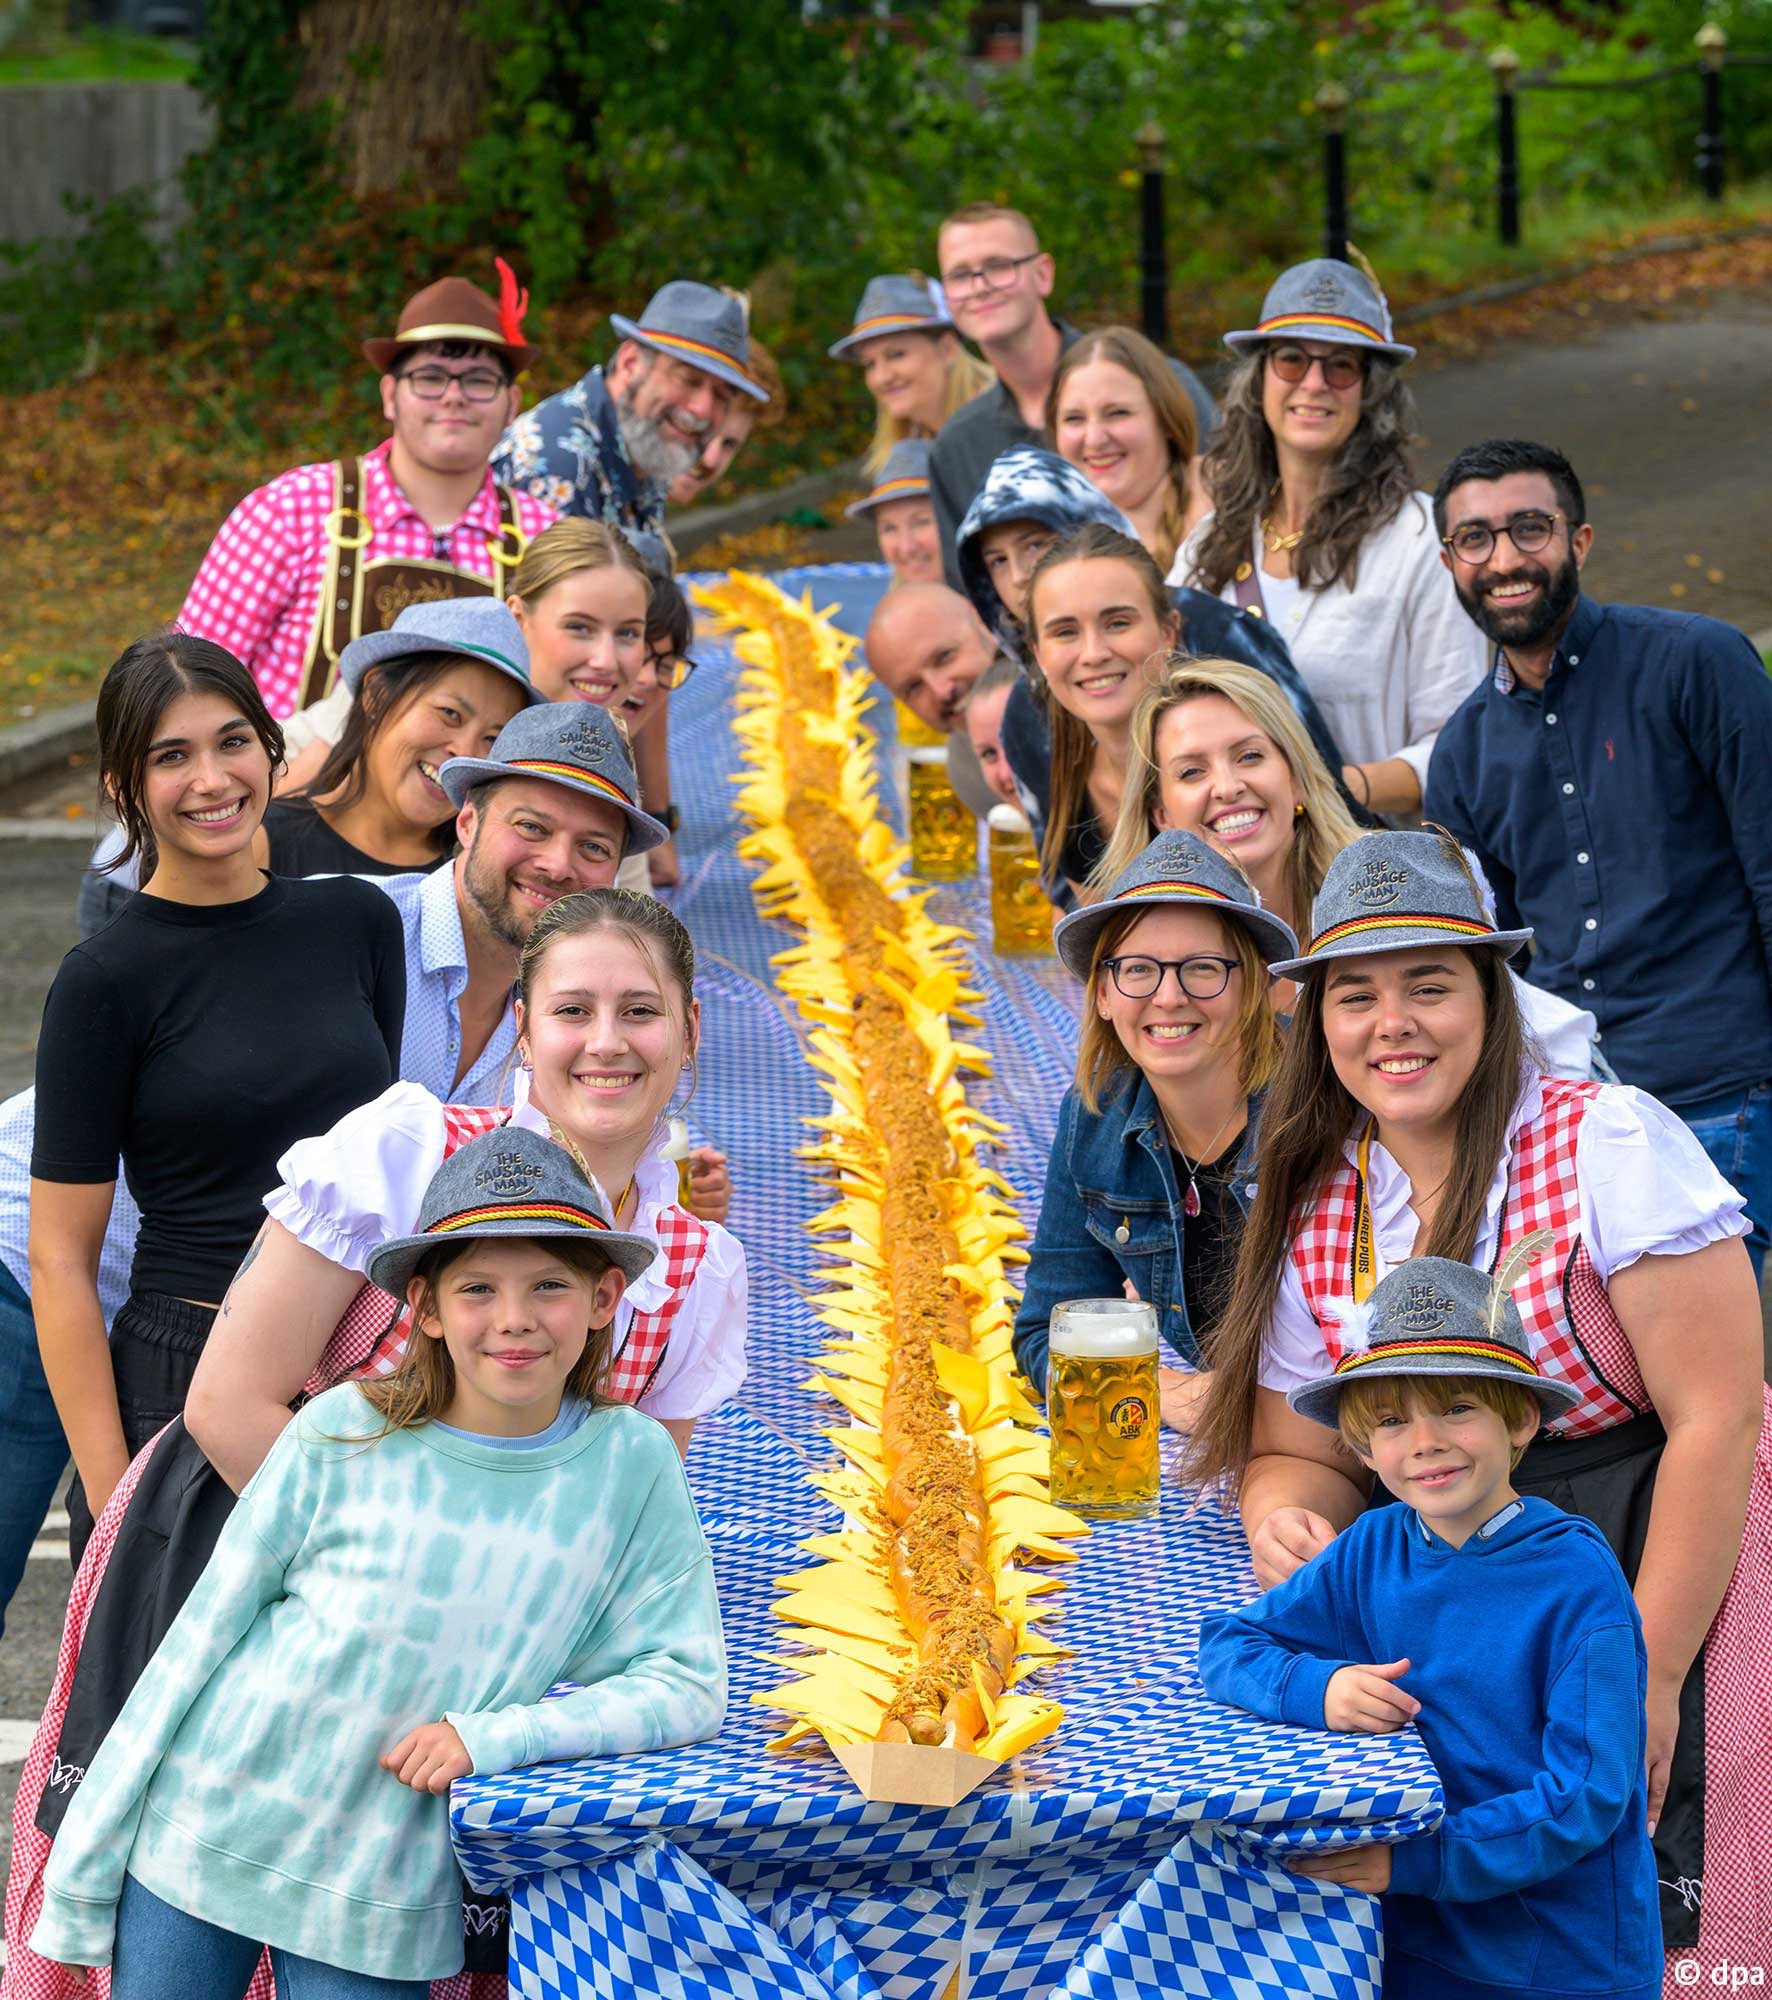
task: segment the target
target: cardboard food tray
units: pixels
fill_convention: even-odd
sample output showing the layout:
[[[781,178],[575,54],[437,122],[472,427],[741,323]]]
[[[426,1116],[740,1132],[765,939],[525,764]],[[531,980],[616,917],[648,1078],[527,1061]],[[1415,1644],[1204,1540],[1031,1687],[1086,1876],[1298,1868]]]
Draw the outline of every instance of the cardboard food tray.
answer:
[[[908,1743],[863,1742],[835,1747],[834,1753],[857,1788],[868,1801],[946,1809],[956,1806],[972,1793],[999,1765],[992,1759],[952,1749]]]

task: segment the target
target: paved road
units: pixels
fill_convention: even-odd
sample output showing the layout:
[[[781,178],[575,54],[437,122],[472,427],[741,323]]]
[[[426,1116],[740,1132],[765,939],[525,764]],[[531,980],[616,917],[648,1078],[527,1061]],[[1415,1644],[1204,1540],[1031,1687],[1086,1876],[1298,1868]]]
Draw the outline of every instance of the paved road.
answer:
[[[1561,446],[1583,474],[1599,536],[1588,579],[1596,595],[1710,612],[1760,634],[1772,627],[1772,573],[1765,461],[1772,430],[1772,294],[1727,295],[1653,319],[1593,326],[1571,316],[1564,340],[1437,363],[1428,328],[1414,380],[1426,435],[1419,471],[1428,484],[1459,443],[1499,434],[1534,436]],[[73,940],[72,903],[86,848],[79,840],[0,838],[0,1052],[0,1094],[27,1083],[43,992],[61,954]],[[65,1561],[52,1555],[32,1563],[0,1648],[0,1813],[8,1815],[22,1747],[15,1725],[35,1715],[52,1668],[66,1579]],[[815,539],[818,555],[855,557],[872,553],[866,531],[847,525]],[[0,1826],[0,1864],[10,1835]]]

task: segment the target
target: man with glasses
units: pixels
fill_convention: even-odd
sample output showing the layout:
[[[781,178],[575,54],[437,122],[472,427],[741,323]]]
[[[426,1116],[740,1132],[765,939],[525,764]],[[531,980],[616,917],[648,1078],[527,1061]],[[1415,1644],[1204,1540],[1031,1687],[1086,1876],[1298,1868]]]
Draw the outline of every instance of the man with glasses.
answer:
[[[407,604],[488,592],[501,596],[527,542],[555,517],[555,510],[533,496],[496,485],[487,461],[519,401],[516,379],[536,352],[522,337],[523,295],[504,266],[499,303],[465,278],[447,277],[409,299],[392,337],[365,341],[361,350],[378,373],[382,410],[393,434],[366,455],[292,469],[251,493],[232,511],[203,559],[178,618],[181,628],[223,644],[249,667],[277,717],[323,703],[290,740],[291,756],[317,736],[336,741],[349,695],[333,690],[338,656],[353,638],[388,627]]]
[[[946,218],[938,234],[938,260],[944,293],[955,327],[980,350],[1000,380],[949,418],[936,438],[930,461],[930,479],[948,580],[959,585],[954,549],[956,531],[992,462],[1016,444],[1051,445],[1045,426],[1046,403],[1061,353],[1080,336],[1080,329],[1050,315],[1046,303],[1055,283],[1054,259],[1039,248],[1032,222],[1018,210],[983,202],[964,205]],[[1202,441],[1210,432],[1217,416],[1211,395],[1183,363],[1170,363],[1194,404]]]
[[[1445,559],[1463,608],[1495,647],[1493,670],[1441,730],[1429,768],[1425,813],[1478,855],[1496,893],[1500,928],[1534,927],[1533,981],[1597,1015],[1599,1050],[1624,1082],[1641,1086],[1680,1112],[1747,1203],[1756,1270],[1763,1260],[1772,1213],[1772,681],[1747,639],[1715,619],[1639,606],[1601,605],[1582,595],[1579,576],[1595,539],[1576,472],[1556,449],[1504,439],[1463,449],[1442,474],[1433,501]]]

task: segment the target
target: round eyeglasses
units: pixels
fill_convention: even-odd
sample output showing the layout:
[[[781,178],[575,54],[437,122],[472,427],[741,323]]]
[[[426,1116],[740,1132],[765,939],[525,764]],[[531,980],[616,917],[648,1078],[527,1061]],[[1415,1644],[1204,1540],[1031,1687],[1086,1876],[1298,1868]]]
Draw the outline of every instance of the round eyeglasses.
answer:
[[[1496,529],[1485,523],[1471,523],[1460,526],[1441,540],[1459,560],[1470,566],[1480,565],[1490,556],[1499,535],[1506,535],[1520,554],[1534,554],[1548,546],[1555,535],[1557,523],[1564,518],[1560,512],[1525,511],[1516,514]]]
[[[1107,972],[1121,996],[1135,1000],[1153,997],[1162,985],[1165,974],[1173,971],[1184,995],[1195,1000],[1210,1000],[1223,994],[1240,961],[1213,955],[1196,955],[1177,962],[1136,955],[1102,959],[1101,969]]]
[[[657,685],[667,691],[676,689],[684,684],[696,668],[697,662],[687,655],[679,655],[662,646],[652,652],[651,657]]]
[[[483,405],[493,403],[509,386],[506,376],[493,369],[473,369],[458,373],[438,367],[425,366],[404,371],[397,379],[409,386],[415,396],[427,401],[443,400],[452,383],[458,386],[467,402]]]
[[[1305,381],[1314,363],[1320,365],[1324,382],[1333,390],[1346,391],[1365,380],[1364,360],[1357,355],[1340,351],[1321,356],[1312,354],[1300,347],[1283,344],[1269,347],[1266,364],[1279,379],[1292,385]]]

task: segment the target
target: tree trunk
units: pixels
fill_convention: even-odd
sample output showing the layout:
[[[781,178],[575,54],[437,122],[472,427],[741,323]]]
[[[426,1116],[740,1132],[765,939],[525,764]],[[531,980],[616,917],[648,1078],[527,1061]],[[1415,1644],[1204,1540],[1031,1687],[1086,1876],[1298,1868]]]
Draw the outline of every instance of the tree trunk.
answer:
[[[489,51],[467,28],[476,0],[312,0],[299,19],[305,74],[298,103],[329,103],[335,118],[334,156],[350,193],[357,198],[393,192],[405,186],[442,193],[453,186],[461,152],[477,131],[490,79]]]

